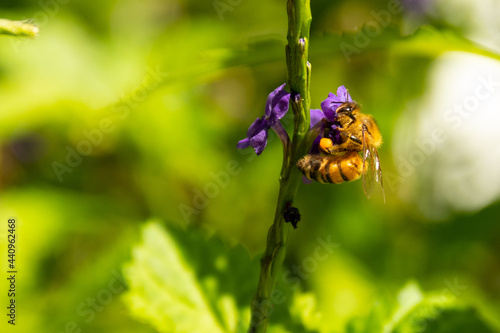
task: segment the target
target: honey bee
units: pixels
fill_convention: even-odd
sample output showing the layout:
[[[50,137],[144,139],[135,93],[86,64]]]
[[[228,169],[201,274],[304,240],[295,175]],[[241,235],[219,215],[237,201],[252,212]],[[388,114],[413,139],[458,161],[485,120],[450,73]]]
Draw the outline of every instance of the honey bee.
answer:
[[[337,120],[341,143],[336,144],[329,138],[323,137],[319,144],[320,154],[310,154],[306,155],[298,161],[297,166],[307,178],[322,183],[332,183],[337,184],[357,180],[363,175],[363,186],[366,197],[370,198],[373,190],[374,181],[380,185],[385,203],[385,194],[383,188],[382,173],[377,149],[382,143],[382,137],[378,127],[373,117],[360,112],[360,106],[354,102],[346,102],[337,107]],[[363,152],[363,158],[360,157],[359,152]]]

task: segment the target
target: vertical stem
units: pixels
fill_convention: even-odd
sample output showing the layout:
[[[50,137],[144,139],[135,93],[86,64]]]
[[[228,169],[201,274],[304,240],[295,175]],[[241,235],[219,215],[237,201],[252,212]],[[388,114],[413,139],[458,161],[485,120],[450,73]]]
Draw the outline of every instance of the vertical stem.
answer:
[[[311,19],[310,0],[288,0],[287,6],[288,20],[288,30],[286,52],[288,75],[288,84],[291,91],[290,103],[294,114],[294,131],[289,154],[284,154],[282,169],[280,175],[280,187],[274,221],[268,232],[266,249],[261,261],[261,267],[258,288],[251,305],[251,321],[249,329],[249,333],[261,333],[266,332],[270,316],[274,310],[273,291],[275,285],[277,274],[282,265],[285,254],[285,229],[283,214],[287,204],[291,205],[302,178],[302,175],[296,166],[297,161],[308,152],[309,147],[305,143],[306,134],[309,129],[310,119],[310,83],[311,67],[308,61],[309,33]]]

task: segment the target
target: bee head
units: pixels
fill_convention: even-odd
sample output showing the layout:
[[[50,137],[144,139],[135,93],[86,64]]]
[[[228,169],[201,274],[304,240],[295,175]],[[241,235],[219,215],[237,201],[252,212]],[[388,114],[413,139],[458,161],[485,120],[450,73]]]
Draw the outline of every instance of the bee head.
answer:
[[[354,122],[356,119],[354,115],[354,114],[358,112],[359,110],[359,106],[357,103],[353,102],[345,102],[339,106],[336,111],[338,116],[347,116],[353,120]]]

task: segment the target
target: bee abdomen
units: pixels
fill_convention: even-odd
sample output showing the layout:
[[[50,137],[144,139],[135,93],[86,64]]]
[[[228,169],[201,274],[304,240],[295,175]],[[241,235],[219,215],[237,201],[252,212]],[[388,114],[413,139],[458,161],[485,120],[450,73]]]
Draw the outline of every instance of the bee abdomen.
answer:
[[[341,162],[341,170],[344,176],[349,180],[346,181],[353,181],[359,179],[362,174],[363,170],[363,164],[362,159],[357,152],[353,151],[345,155]]]
[[[304,175],[309,179],[314,180],[321,183],[334,183],[336,184],[344,182],[340,174],[338,164],[339,166],[339,158],[335,156],[307,155],[298,161],[297,165]]]
[[[332,183],[337,184],[358,179],[362,172],[362,162],[358,152],[352,152],[339,156],[306,155],[298,161],[297,166],[307,178],[322,183]]]

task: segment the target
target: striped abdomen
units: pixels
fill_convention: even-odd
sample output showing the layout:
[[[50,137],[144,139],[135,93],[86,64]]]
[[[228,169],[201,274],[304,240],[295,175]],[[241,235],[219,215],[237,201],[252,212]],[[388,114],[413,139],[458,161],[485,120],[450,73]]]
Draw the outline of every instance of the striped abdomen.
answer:
[[[362,160],[358,152],[352,151],[340,156],[327,155],[329,156],[315,155],[307,155],[298,161],[297,166],[307,178],[323,183],[334,183],[336,184],[349,181],[357,180],[362,175]]]

